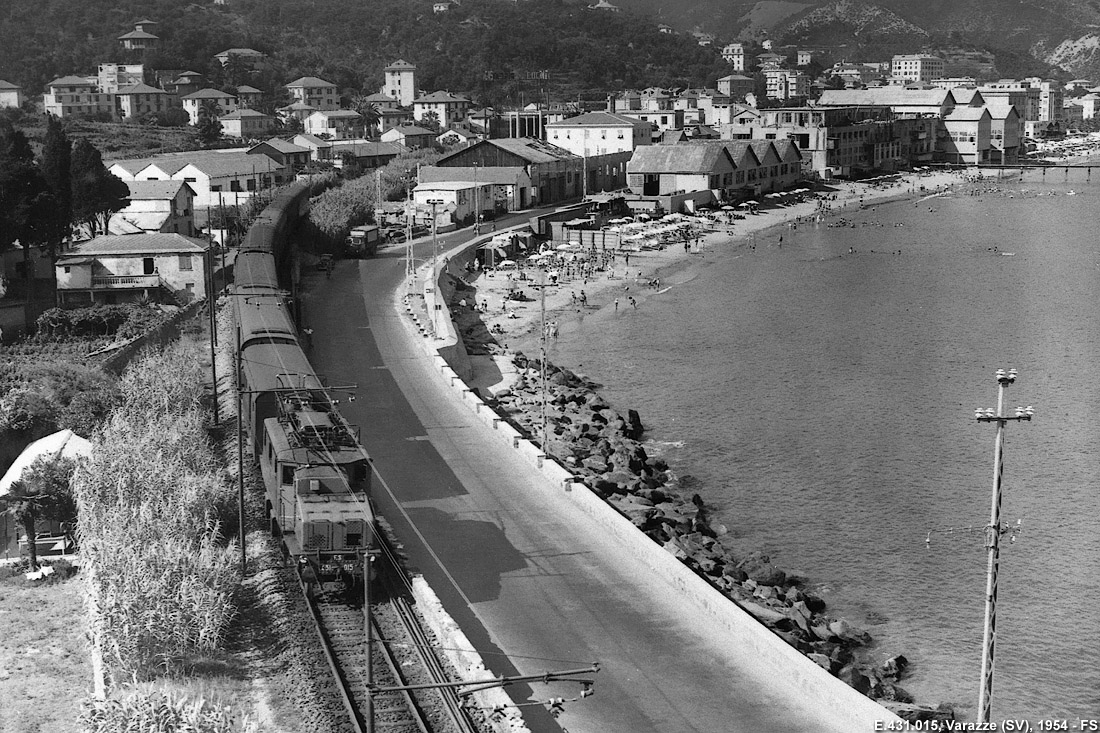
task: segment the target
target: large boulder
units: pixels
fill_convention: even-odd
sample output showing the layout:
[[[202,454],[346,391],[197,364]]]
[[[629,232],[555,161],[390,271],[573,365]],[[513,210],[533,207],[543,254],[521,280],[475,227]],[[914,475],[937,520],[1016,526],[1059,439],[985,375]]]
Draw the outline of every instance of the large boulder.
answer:
[[[640,417],[637,411],[629,408],[626,420],[627,424],[627,428],[624,434],[628,437],[636,440],[641,438],[644,430]]]
[[[768,555],[760,552],[753,552],[738,565],[745,572],[747,576],[758,583],[777,586],[785,584],[786,579],[786,573],[772,564]]]

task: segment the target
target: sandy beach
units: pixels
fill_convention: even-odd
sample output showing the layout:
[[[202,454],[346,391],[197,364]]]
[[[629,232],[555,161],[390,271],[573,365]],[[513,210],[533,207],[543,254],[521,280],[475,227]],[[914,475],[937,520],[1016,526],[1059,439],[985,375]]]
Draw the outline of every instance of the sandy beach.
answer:
[[[465,340],[475,371],[470,387],[493,392],[507,388],[515,376],[510,357],[518,350],[535,357],[539,356],[542,319],[541,293],[545,295],[545,320],[549,339],[557,338],[571,320],[589,317],[608,310],[655,307],[656,297],[671,288],[687,286],[690,267],[710,255],[752,247],[780,246],[785,231],[821,216],[826,222],[877,202],[901,198],[930,196],[966,179],[966,172],[940,172],[908,174],[893,180],[867,183],[837,182],[817,186],[798,203],[763,205],[758,211],[727,223],[723,216],[696,228],[687,244],[674,242],[660,249],[598,253],[592,268],[565,265],[545,268],[499,269],[457,273],[462,282],[450,298],[450,308],[457,329]],[[524,301],[506,297],[513,292],[523,293]],[[558,272],[557,284],[552,283],[546,272]],[[549,283],[540,289],[540,280]]]

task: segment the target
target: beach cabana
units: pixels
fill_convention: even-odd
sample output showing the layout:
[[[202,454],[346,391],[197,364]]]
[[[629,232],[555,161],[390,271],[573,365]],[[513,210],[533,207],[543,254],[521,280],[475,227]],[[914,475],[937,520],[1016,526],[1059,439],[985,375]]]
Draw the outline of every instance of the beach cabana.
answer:
[[[73,458],[90,456],[92,447],[89,441],[70,430],[62,430],[32,442],[20,454],[0,479],[0,496],[7,494],[14,483],[22,478],[24,471],[40,458],[54,461],[60,458]],[[15,522],[10,516],[6,515],[0,517],[0,543],[6,556],[17,551]],[[49,527],[48,534],[53,535],[62,533],[60,525]],[[46,547],[39,546],[39,554],[50,554],[54,543]],[[62,542],[58,550],[63,550],[66,543]]]

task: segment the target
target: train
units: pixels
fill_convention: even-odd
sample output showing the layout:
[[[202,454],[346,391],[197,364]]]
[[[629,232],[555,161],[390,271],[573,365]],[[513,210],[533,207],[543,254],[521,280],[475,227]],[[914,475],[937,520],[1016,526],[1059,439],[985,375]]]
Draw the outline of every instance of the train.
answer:
[[[286,188],[261,212],[243,240],[234,265],[234,280],[231,292],[236,329],[243,450],[260,466],[265,492],[265,510],[272,534],[280,539],[285,554],[311,565],[321,580],[352,576],[361,578],[365,559],[376,545],[375,518],[370,499],[372,472],[370,457],[360,443],[358,431],[337,410],[337,402],[309,362],[295,321],[290,273],[298,269],[290,237],[296,225],[308,210],[310,188],[304,181]],[[281,287],[279,273],[283,272],[291,290]]]

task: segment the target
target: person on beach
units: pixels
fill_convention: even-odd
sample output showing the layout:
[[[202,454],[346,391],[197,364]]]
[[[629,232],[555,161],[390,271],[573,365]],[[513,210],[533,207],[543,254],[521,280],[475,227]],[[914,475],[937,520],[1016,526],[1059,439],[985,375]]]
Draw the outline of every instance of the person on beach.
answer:
[[[579,298],[582,306],[586,306],[587,304],[587,297],[584,291],[582,290],[581,289]]]
[[[633,308],[636,309],[637,305],[637,303],[634,297],[629,297],[629,301]]]
[[[615,297],[614,302],[614,309],[617,313],[619,306],[619,299]]]

